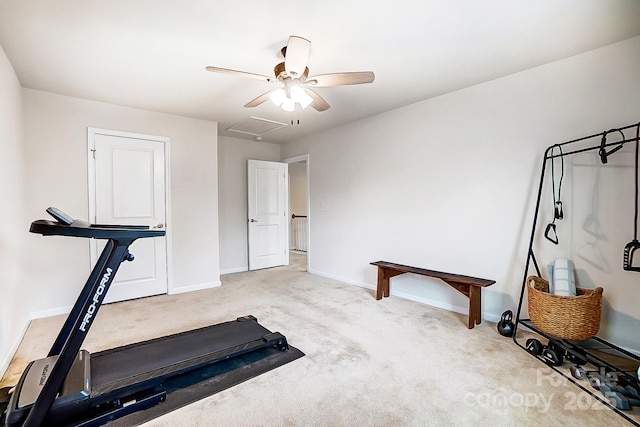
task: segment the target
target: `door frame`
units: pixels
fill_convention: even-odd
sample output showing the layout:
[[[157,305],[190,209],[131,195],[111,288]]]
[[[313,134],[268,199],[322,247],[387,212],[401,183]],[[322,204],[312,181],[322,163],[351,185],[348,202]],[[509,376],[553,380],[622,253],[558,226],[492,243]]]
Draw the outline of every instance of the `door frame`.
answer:
[[[87,127],[87,134],[88,196],[88,220],[92,223],[96,223],[96,192],[95,165],[92,151],[96,135],[102,135],[147,140],[164,144],[165,192],[165,222],[166,260],[167,294],[173,294],[173,282],[171,226],[172,224],[170,206],[171,206],[170,197],[171,193],[170,188],[170,138],[161,136],[129,132],[97,128],[91,127]],[[97,260],[97,243],[95,239],[88,239],[90,252],[90,269],[94,265]]]
[[[288,164],[291,163],[295,163],[304,161],[306,166],[306,178],[307,196],[306,200],[307,206],[307,251],[306,255],[307,259],[307,271],[310,271],[311,247],[311,208],[310,171],[310,161],[309,154],[302,155],[290,158],[284,159],[283,162]],[[289,185],[288,193],[288,197],[290,197],[290,187]],[[288,243],[289,246],[289,240]]]

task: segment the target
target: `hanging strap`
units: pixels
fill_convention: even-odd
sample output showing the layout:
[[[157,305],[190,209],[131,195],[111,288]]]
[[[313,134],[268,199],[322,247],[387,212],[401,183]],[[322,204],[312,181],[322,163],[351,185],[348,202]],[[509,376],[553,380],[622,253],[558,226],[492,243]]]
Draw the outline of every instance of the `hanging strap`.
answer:
[[[626,140],[624,134],[621,129],[611,129],[611,130],[603,132],[599,153],[602,164],[607,164],[608,160],[608,156],[612,155],[623,147],[623,142],[622,142],[607,153],[606,149],[606,144],[607,134],[614,131],[618,131],[622,137],[622,141]]]
[[[634,240],[637,240],[638,234],[637,236],[638,213],[638,200],[639,196],[638,183],[638,163],[639,159],[640,131],[640,121],[636,128],[636,141],[635,160],[636,164],[635,171],[635,202],[634,225]]]
[[[563,219],[564,216],[563,212],[562,203],[560,200],[562,183],[564,175],[564,158],[561,146],[557,144],[551,147],[551,166],[552,182],[553,204],[553,218],[552,222],[548,224],[545,230],[544,236],[547,240],[556,245],[559,243],[555,221]],[[561,165],[561,174],[558,186],[557,199],[556,196],[556,189],[555,185],[556,181],[555,176],[555,159],[554,155],[556,147],[557,147],[560,153]]]
[[[552,147],[551,154],[551,168],[552,178],[553,206],[554,210],[553,215],[553,222],[554,224],[556,219],[561,220],[564,218],[563,209],[561,200],[561,193],[562,183],[564,175],[564,158],[561,146],[556,144]],[[561,166],[561,174],[558,186],[557,198],[556,199],[555,182],[555,162],[554,153],[556,146],[560,152]]]

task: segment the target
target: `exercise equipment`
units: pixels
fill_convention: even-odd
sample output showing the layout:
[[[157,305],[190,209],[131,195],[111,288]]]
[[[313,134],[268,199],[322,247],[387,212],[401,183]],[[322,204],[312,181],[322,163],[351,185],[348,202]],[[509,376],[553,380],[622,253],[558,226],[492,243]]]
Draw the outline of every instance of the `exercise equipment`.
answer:
[[[630,410],[632,406],[640,406],[640,400],[630,397],[607,386],[600,386],[600,390],[603,394],[615,408],[623,410]]]
[[[625,410],[630,410],[632,406],[640,406],[640,397],[638,390],[628,385],[624,387],[616,385],[616,381],[608,381],[604,380],[600,377],[596,377],[593,379],[590,378],[591,385],[603,394],[615,408]]]
[[[501,319],[498,323],[497,328],[499,333],[503,336],[508,337],[512,337],[514,332],[514,324],[512,320],[513,316],[513,312],[511,310],[507,310],[502,314]]]
[[[618,383],[625,383],[623,374],[607,370],[606,368],[602,367],[597,371],[589,371],[580,366],[573,365],[570,368],[571,375],[578,380],[588,380],[590,384],[594,389],[599,390],[615,409],[630,410],[632,406],[640,406],[640,394],[637,388],[629,384],[623,386]]]
[[[570,372],[573,377],[580,380],[587,380],[594,377],[597,381],[592,382],[592,385],[597,384],[593,387],[595,388],[601,383],[616,383],[618,380],[617,374],[602,367],[598,370],[586,370],[583,366],[575,365],[571,365],[570,368]]]
[[[544,362],[551,366],[560,366],[563,364],[565,352],[562,348],[551,346],[553,345],[547,345],[543,350],[542,354],[542,358]]]
[[[516,331],[513,338],[514,343],[530,354],[531,349],[526,347],[525,342],[530,332],[546,339],[555,339],[573,350],[565,356],[569,361],[572,356],[575,360],[581,359],[583,365],[592,365],[596,368],[604,366],[616,372],[622,373],[622,381],[638,384],[640,356],[624,349],[619,346],[596,335],[587,340],[575,339],[563,339],[536,326],[531,319],[527,317],[526,303],[531,276],[542,277],[541,264],[537,258],[538,245],[541,232],[545,231],[548,238],[554,229],[548,226],[549,230],[545,230],[542,213],[546,205],[546,199],[550,185],[548,175],[551,162],[555,161],[557,166],[558,157],[574,160],[576,155],[589,153],[601,155],[599,160],[605,163],[610,156],[622,149],[625,144],[638,142],[638,120],[635,123],[604,132],[600,132],[549,146],[545,150],[541,165],[525,262],[523,270],[520,296],[514,320]],[[591,217],[585,219],[584,230],[589,239],[586,246],[590,256],[585,261],[606,272],[610,271],[609,264],[599,251],[598,240],[605,242],[606,238],[597,222],[597,200],[592,198]],[[592,191],[594,196],[601,193],[602,188],[596,187],[602,180],[598,180],[597,171],[606,169],[599,166],[600,161],[588,163],[590,169],[595,171]],[[636,411],[632,419],[625,411],[612,408],[616,413],[633,424],[640,426]],[[568,367],[551,367],[555,371],[579,385],[569,373]],[[597,396],[592,390],[581,387],[588,393]],[[557,145],[562,146],[562,155],[558,154]],[[578,165],[579,161],[571,160],[571,165]],[[574,176],[574,185],[581,185]],[[520,328],[524,328],[522,333],[518,333]],[[581,256],[580,249],[576,255]],[[640,212],[640,200],[638,208]]]
[[[566,348],[566,353],[565,358],[574,364],[579,366],[587,364],[587,357],[585,352],[579,348],[575,347],[576,348]]]
[[[551,164],[552,182],[553,204],[553,221],[547,225],[544,235],[547,240],[557,245],[559,242],[555,221],[564,219],[564,213],[562,201],[560,200],[561,196],[561,191],[564,174],[564,160],[562,148],[558,143],[551,148],[551,156],[552,160]],[[554,152],[556,148],[559,150],[559,155],[556,156],[560,158],[561,164],[561,175],[559,181],[557,196],[556,198],[555,175],[555,156]]]
[[[166,231],[141,226],[97,225],[74,219],[54,207],[46,210],[56,221],[40,220],[32,222],[30,231],[45,236],[66,236],[107,240],[105,247],[46,358],[31,362],[21,377],[12,394],[1,425],[13,426],[97,426],[140,410],[147,409],[164,401],[168,393],[163,384],[227,362],[231,359],[259,353],[265,349],[287,352],[289,348],[286,338],[278,332],[272,332],[260,325],[254,316],[243,316],[235,320],[107,350],[92,354],[80,348],[95,318],[121,263],[135,259],[128,249],[136,239],[162,237]]]
[[[541,355],[544,348],[543,344],[537,339],[535,338],[530,338],[526,340],[526,345],[525,347],[528,352],[535,356],[539,356]]]
[[[640,265],[634,265],[634,257],[636,250],[640,249],[640,241],[638,241],[638,232],[637,228],[638,220],[638,192],[639,194],[638,185],[639,166],[640,136],[640,123],[637,124],[636,131],[635,169],[635,180],[634,184],[635,188],[634,223],[634,239],[625,246],[623,256],[623,270],[630,271],[640,272]]]
[[[602,164],[608,164],[608,157],[623,148],[623,145],[625,141],[625,137],[624,133],[622,129],[612,129],[603,132],[602,135],[599,151],[598,151]],[[608,134],[617,131],[621,136],[621,141],[612,143],[607,143],[607,138]],[[607,146],[614,146],[611,150],[607,151]]]
[[[565,353],[564,349],[560,347],[551,340],[547,345],[543,345],[541,341],[535,338],[529,338],[526,342],[526,350],[533,355],[538,357],[550,366],[560,366],[563,362]]]

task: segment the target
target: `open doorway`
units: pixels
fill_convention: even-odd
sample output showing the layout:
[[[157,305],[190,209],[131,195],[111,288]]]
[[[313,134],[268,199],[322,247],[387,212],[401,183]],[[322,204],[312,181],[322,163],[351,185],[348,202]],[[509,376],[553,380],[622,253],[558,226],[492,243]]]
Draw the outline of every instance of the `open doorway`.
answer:
[[[309,182],[308,174],[309,166],[309,160],[308,155],[304,155],[284,160],[288,163],[289,173],[289,201],[290,239],[289,243],[290,253],[290,265],[298,267],[304,271],[308,271],[309,263],[310,247]]]

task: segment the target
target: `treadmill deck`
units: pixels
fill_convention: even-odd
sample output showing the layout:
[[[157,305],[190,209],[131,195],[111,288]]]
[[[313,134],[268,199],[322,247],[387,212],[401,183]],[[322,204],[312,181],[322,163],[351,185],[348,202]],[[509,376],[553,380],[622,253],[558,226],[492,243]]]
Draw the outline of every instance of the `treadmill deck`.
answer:
[[[124,387],[174,375],[183,371],[258,349],[269,345],[267,338],[272,332],[260,325],[252,316],[231,321],[107,350],[91,355],[91,395],[96,396]]]

